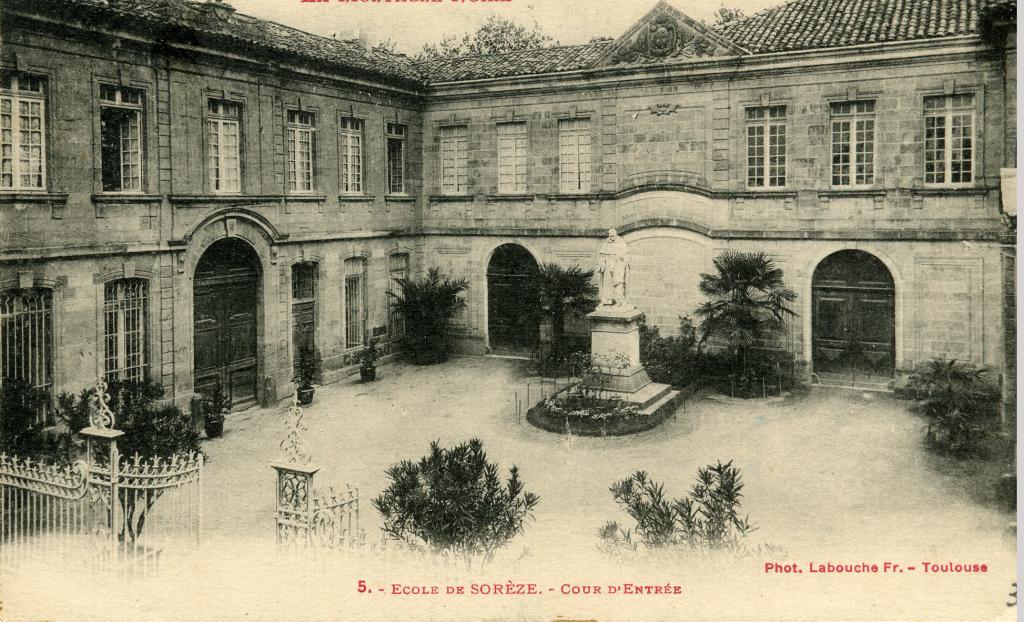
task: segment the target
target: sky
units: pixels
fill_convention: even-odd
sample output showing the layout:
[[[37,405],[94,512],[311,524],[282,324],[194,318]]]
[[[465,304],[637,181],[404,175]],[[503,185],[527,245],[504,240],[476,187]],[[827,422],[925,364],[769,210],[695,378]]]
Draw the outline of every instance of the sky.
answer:
[[[332,0],[317,2],[298,0],[225,0],[241,13],[278,22],[313,33],[328,36],[337,35],[341,38],[356,38],[362,30],[373,45],[389,38],[395,43],[398,51],[412,55],[420,51],[425,43],[433,43],[448,35],[474,31],[489,15],[498,15],[531,26],[535,21],[546,32],[564,45],[585,43],[598,36],[618,37],[656,4],[656,0],[518,0],[492,1],[466,0],[414,1]],[[747,15],[784,2],[777,0],[668,0],[671,4],[692,18],[711,20],[716,9],[724,4],[732,8],[741,8]]]

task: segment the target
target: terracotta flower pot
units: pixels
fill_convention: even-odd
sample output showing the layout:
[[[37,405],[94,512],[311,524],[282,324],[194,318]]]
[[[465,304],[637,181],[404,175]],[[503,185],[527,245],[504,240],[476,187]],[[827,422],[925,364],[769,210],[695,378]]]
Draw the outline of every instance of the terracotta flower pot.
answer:
[[[360,367],[360,377],[362,382],[373,382],[376,378],[376,367]]]

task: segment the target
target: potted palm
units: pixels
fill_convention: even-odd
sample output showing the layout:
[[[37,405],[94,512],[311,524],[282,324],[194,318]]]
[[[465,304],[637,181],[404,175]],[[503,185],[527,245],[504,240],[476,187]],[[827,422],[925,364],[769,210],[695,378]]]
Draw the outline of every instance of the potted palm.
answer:
[[[362,382],[370,382],[375,380],[376,376],[376,367],[375,363],[379,356],[374,339],[370,339],[360,355],[360,377]]]
[[[216,385],[212,396],[204,402],[204,428],[207,438],[217,438],[222,436],[226,413],[230,412],[231,406],[231,399],[225,393],[219,380]]]
[[[313,384],[320,372],[320,359],[314,346],[305,345],[300,348],[295,367],[295,373],[293,380],[297,385],[297,398],[300,405],[309,405],[312,401],[315,390]]]

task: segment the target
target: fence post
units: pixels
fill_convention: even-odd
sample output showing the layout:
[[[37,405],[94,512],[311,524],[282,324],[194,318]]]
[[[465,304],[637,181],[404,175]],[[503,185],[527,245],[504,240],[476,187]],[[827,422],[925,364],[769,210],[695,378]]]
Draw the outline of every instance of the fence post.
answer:
[[[280,445],[284,460],[270,464],[277,472],[276,499],[276,540],[279,551],[284,545],[295,544],[304,547],[311,542],[313,514],[312,508],[314,477],[320,468],[309,464],[311,458],[306,452],[306,442],[302,435],[306,428],[302,421],[303,412],[295,396],[286,421],[287,433]]]
[[[120,458],[117,441],[125,433],[115,428],[116,418],[109,406],[110,397],[107,391],[107,384],[101,376],[97,381],[90,411],[90,426],[81,430],[80,434],[86,439],[87,477],[86,483],[92,495],[91,504],[103,503],[106,507],[106,525],[102,524],[98,517],[94,518],[95,527],[98,532],[105,528],[109,530],[109,534],[102,534],[109,538],[111,562],[116,562],[118,547],[119,528],[121,524],[118,519],[119,497],[119,466]]]

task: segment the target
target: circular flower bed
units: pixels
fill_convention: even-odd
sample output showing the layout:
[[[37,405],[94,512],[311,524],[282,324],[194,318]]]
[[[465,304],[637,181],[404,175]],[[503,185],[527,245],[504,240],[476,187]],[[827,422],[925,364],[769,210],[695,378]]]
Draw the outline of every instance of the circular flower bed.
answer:
[[[570,432],[575,435],[586,436],[617,436],[637,433],[655,428],[675,412],[676,400],[668,402],[651,415],[641,415],[637,406],[618,400],[605,400],[577,394],[573,394],[566,397],[549,397],[529,410],[527,414],[527,421],[535,426],[548,431],[563,434]]]

